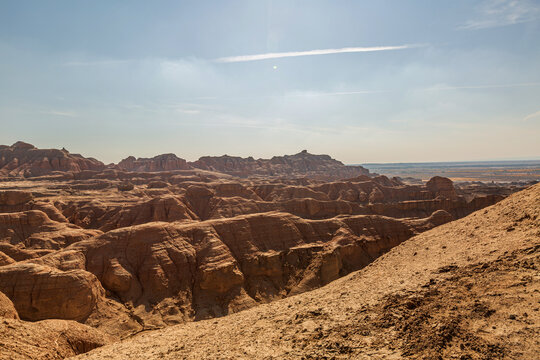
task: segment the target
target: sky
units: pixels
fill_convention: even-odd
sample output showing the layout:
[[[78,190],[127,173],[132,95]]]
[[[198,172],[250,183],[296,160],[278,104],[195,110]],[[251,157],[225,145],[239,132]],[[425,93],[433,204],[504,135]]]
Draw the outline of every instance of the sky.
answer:
[[[306,148],[311,153],[328,154],[346,163],[540,159],[540,0],[463,0],[441,1],[423,0],[321,1],[317,0],[171,1],[60,1],[0,0],[0,145],[22,140],[43,148],[63,148],[110,163],[132,155],[144,157],[171,152],[190,161],[205,155],[227,155],[263,157],[297,153]]]

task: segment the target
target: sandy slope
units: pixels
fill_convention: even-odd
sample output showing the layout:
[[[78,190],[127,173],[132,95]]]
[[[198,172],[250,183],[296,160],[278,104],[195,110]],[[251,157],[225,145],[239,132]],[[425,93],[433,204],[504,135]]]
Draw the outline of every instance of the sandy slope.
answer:
[[[405,357],[473,359],[504,358],[533,359],[540,351],[539,282],[540,250],[540,184],[513,195],[499,203],[462,219],[439,227],[406,241],[362,270],[334,282],[320,289],[217,319],[196,322],[141,334],[128,340],[100,348],[79,356],[85,359],[309,359],[321,358],[394,359]]]

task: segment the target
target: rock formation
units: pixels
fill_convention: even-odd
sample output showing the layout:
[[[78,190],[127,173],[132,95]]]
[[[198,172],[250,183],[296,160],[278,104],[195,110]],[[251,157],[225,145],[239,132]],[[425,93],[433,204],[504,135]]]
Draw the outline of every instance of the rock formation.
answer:
[[[0,314],[0,340],[1,344],[0,353],[0,360],[22,360],[35,359],[62,360],[86,352],[114,341],[116,339],[102,333],[98,330],[74,321],[58,320],[46,320],[35,322],[29,322],[11,319],[2,319]]]
[[[0,291],[11,299],[21,319],[33,321],[47,319],[66,319],[82,321],[87,318],[94,309],[99,298],[104,295],[103,289],[94,275],[82,270],[62,271],[42,265],[27,263],[17,263],[0,267]]]
[[[164,154],[149,158],[136,158],[132,156],[122,160],[117,164],[118,168],[126,171],[145,172],[170,171],[175,170],[189,170],[193,168],[187,164],[186,160],[179,158],[174,154]]]
[[[0,244],[9,244],[21,249],[58,249],[79,241],[93,237],[100,234],[100,231],[82,229],[74,224],[56,222],[51,220],[44,212],[37,210],[29,210],[31,211],[8,213],[0,213]]]
[[[104,164],[99,161],[92,158],[85,158],[78,154],[70,154],[67,150],[47,149],[37,149],[33,145],[18,141],[11,146],[0,146],[0,174],[4,176],[21,176],[26,177],[44,175],[54,171],[73,172],[80,172],[84,170],[101,170],[105,168]]]
[[[457,196],[453,183],[450,179],[443,177],[439,176],[435,176],[430,179],[426,184],[427,189],[434,193],[437,197],[438,196],[449,199],[455,199]]]
[[[15,319],[19,319],[19,316],[14,306],[12,301],[5,295],[1,292],[0,293],[0,319],[2,318]]]
[[[369,174],[368,170],[360,166],[347,166],[327,155],[313,155],[304,150],[294,155],[276,156],[270,159],[258,159],[256,160],[252,157],[244,158],[225,155],[218,157],[205,156],[194,162],[189,164],[196,168],[220,172],[240,177],[258,176],[273,177],[306,177],[325,180],[334,179],[339,179]]]
[[[402,221],[376,216],[358,216],[322,221],[308,221],[283,213],[268,213],[201,222],[171,223],[156,222],[110,231],[92,240],[82,241],[59,252],[34,260],[66,271],[65,276],[72,271],[90,272],[95,274],[105,289],[123,303],[133,307],[138,318],[150,327],[224,315],[264,302],[315,288],[368,264],[386,251],[420,231],[424,231],[451,220],[451,215],[442,211],[427,219]],[[96,292],[91,282],[86,281],[87,297]],[[12,276],[15,266],[0,268],[0,280],[2,280],[2,268]],[[18,310],[22,317],[27,317],[26,311]],[[9,291],[12,285],[7,283],[5,291]]]

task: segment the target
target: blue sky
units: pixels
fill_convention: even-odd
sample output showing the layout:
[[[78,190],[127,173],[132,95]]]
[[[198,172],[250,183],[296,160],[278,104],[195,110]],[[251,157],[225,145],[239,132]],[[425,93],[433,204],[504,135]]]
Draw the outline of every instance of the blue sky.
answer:
[[[129,155],[150,156],[170,151],[191,161],[203,155],[232,155],[262,157],[295,153],[305,148],[314,153],[326,153],[347,163],[439,161],[540,158],[540,1],[515,0],[391,1],[270,1],[4,1],[0,2],[0,144],[10,144],[20,139],[42,147],[62,147],[112,163]]]

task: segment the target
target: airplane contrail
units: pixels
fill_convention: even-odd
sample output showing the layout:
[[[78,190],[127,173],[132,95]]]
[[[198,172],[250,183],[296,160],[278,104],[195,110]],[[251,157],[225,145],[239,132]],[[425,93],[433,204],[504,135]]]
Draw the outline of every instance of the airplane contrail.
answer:
[[[349,47],[333,49],[319,49],[306,51],[284,52],[271,53],[248,55],[244,55],[225,57],[218,58],[213,61],[223,63],[245,62],[290,57],[322,55],[345,53],[371,52],[395,50],[399,50],[426,46],[424,45],[416,45],[383,46],[367,47]]]

